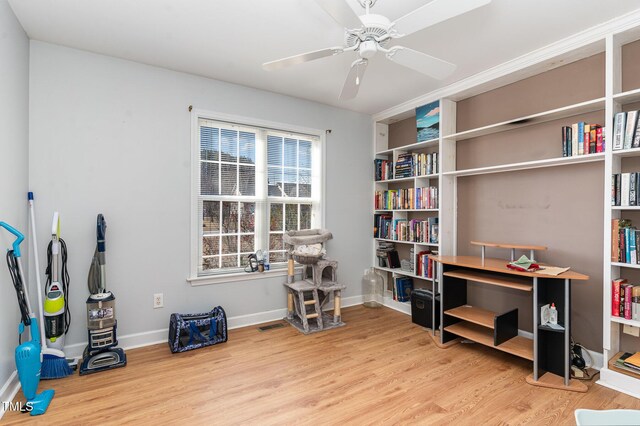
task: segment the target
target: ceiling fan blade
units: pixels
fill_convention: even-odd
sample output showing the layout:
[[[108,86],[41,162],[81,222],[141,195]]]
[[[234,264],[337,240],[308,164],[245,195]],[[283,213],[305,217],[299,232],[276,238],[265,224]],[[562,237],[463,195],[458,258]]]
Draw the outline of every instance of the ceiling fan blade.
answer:
[[[448,0],[435,0],[396,20],[394,24],[394,28],[400,37],[405,36],[451,18],[468,12],[472,10],[489,4],[492,0],[458,0],[454,1]]]
[[[271,71],[276,70],[314,60],[343,53],[343,47],[333,47],[309,52],[265,63],[262,65],[264,70]]]
[[[362,79],[368,63],[368,60],[364,59],[358,59],[353,63],[346,79],[341,93],[339,98],[343,100],[352,99],[357,95],[360,86],[362,82]]]
[[[318,5],[338,23],[348,29],[356,29],[362,26],[361,20],[346,2],[345,0],[315,0]]]
[[[403,47],[397,46],[391,49],[387,54],[387,58],[399,64],[437,79],[443,79],[449,76],[456,69],[456,65],[415,50]]]

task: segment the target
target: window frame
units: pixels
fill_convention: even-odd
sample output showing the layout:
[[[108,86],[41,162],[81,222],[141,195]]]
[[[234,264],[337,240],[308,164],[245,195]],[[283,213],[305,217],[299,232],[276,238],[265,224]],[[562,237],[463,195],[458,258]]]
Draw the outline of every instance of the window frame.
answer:
[[[234,271],[205,274],[199,274],[198,267],[201,258],[200,254],[199,209],[198,205],[200,194],[200,119],[224,122],[241,127],[253,127],[267,130],[271,132],[283,134],[287,133],[312,136],[318,138],[318,143],[314,144],[312,169],[318,169],[318,173],[313,182],[320,187],[312,195],[312,211],[316,218],[315,225],[324,229],[326,204],[325,190],[326,164],[326,131],[266,120],[191,108],[191,175],[190,218],[189,222],[190,230],[190,237],[189,276],[187,280],[192,286],[268,278],[276,276],[283,276],[287,274],[286,263],[262,273],[250,273]],[[269,197],[265,191],[264,196],[264,209],[260,218],[256,210],[256,219],[255,242],[264,245],[268,250],[268,242],[262,240],[263,235],[268,238],[269,212],[271,202],[280,203],[292,202],[303,203],[308,198]],[[266,156],[267,144],[265,138],[264,143],[256,142],[256,172],[259,167],[264,167],[265,180],[259,183],[256,177],[256,199],[258,195],[257,185],[262,184],[267,185],[266,173],[267,161]],[[258,222],[267,227],[267,232],[258,233]],[[262,159],[265,164],[258,165],[258,159]],[[229,196],[230,201],[235,197]],[[260,148],[265,151],[259,153]]]

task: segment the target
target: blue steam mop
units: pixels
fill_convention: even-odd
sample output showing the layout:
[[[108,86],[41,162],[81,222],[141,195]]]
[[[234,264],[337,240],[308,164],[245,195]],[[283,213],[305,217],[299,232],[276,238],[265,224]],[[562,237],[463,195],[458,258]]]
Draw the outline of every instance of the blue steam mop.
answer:
[[[4,222],[0,222],[0,228],[4,228],[17,238],[12,245],[14,249],[7,251],[7,263],[16,292],[21,313],[21,322],[18,327],[20,339],[25,331],[25,327],[28,326],[31,340],[18,345],[15,350],[15,359],[17,371],[22,390],[26,400],[24,411],[29,412],[33,416],[45,413],[54,395],[54,390],[45,390],[38,394],[37,389],[39,384],[42,362],[40,332],[35,315],[32,310],[26,286],[23,277],[23,269],[21,261],[20,245],[24,239],[23,234]]]

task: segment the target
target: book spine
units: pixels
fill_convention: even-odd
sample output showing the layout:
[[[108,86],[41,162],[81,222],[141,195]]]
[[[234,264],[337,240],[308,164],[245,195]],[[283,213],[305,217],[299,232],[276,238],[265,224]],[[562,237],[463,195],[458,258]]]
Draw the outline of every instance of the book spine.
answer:
[[[620,285],[619,294],[618,313],[617,317],[624,318],[625,295],[626,294],[625,289],[626,284],[622,284]]]
[[[604,134],[603,129],[601,126],[597,126],[596,129],[596,152],[599,153],[604,152],[604,147],[603,140]]]
[[[636,187],[637,173],[630,173],[629,195],[629,205],[631,206],[635,206],[636,204]]]
[[[597,128],[599,128],[599,125],[596,125],[592,124],[591,127],[590,134],[589,153],[592,154],[597,152]]]
[[[571,139],[572,143],[572,147],[571,152],[572,150],[572,156],[575,156],[579,154],[578,147],[578,123],[574,123],[571,127],[571,133],[572,137]]]
[[[624,149],[628,149],[632,148],[632,144],[633,144],[638,117],[638,111],[631,111],[627,113],[623,146]]]
[[[619,219],[612,219],[612,236],[611,241],[612,239],[611,252],[611,262],[619,262]]]
[[[612,285],[612,316],[614,316],[619,317],[619,313],[620,293],[620,281],[618,280],[613,280]]]
[[[591,130],[590,124],[584,123],[583,122],[584,140],[583,153],[587,154],[589,153],[591,138],[590,140]]]
[[[625,263],[631,263],[631,248],[630,244],[631,240],[630,239],[630,234],[631,230],[629,227],[625,228],[624,238],[625,244]]]
[[[563,126],[562,129],[562,157],[566,157],[570,156],[569,147],[568,140],[569,142],[568,136],[571,134],[566,130],[571,128],[567,126]]]
[[[624,314],[624,318],[627,319],[632,319],[632,309],[631,311],[632,301],[631,299],[632,295],[632,286],[628,284],[625,288],[625,297]]]
[[[621,206],[629,206],[629,197],[630,173],[622,173],[621,176]]]
[[[578,155],[583,155],[585,154],[584,149],[584,127],[585,123],[583,122],[578,122],[577,125],[578,139],[577,141],[578,145],[577,149],[578,151]]]
[[[621,205],[621,192],[622,178],[621,174],[617,174],[616,177],[616,205],[619,206]]]
[[[633,290],[632,291],[632,319],[635,320],[640,320],[640,286],[634,286]]]
[[[619,150],[623,149],[624,136],[626,116],[626,112],[620,112],[615,115],[614,119],[613,142],[613,150]]]
[[[629,258],[629,263],[636,264],[637,264],[636,249],[636,230],[631,228],[628,228],[628,236]]]

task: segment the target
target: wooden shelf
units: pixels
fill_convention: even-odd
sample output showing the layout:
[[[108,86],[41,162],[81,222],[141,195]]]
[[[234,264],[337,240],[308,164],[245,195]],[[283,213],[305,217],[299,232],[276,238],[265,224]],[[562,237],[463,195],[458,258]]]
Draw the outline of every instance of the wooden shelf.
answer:
[[[628,268],[636,269],[640,269],[640,264],[635,264],[619,262],[611,262],[611,266],[623,267]]]
[[[392,179],[380,180],[374,181],[376,184],[381,183],[390,183],[408,181],[412,181],[416,178],[414,177],[405,177],[401,178],[396,178]]]
[[[425,141],[405,145],[395,148],[389,148],[389,149],[377,152],[375,155],[388,155],[396,151],[402,151],[404,152],[432,147],[437,147],[439,144],[439,138],[436,138]]]
[[[496,315],[494,312],[468,305],[464,305],[445,311],[444,314],[452,316],[493,330],[494,328],[494,320]]]
[[[416,242],[389,239],[379,238],[375,238],[375,240],[380,241],[392,242],[396,243],[407,244],[413,244],[429,246],[437,247],[439,245],[436,243]]]
[[[529,245],[524,245],[504,243],[484,242],[474,241],[470,241],[471,245],[491,247],[500,248],[507,248],[512,249],[510,248],[521,250],[532,250],[543,251],[547,250],[547,246]]]
[[[429,281],[433,281],[437,283],[438,281],[439,280],[431,278],[423,277],[419,276],[407,271],[405,271],[399,268],[391,268],[376,266],[374,266],[374,268],[380,270],[393,273],[397,273],[397,274],[413,278]]]
[[[515,289],[523,291],[532,291],[533,285],[530,281],[513,277],[505,278],[490,274],[475,271],[461,270],[456,270],[445,272],[442,275],[479,282],[486,284]]]
[[[540,168],[563,166],[592,162],[604,161],[605,153],[592,154],[568,157],[563,157],[540,160],[483,167],[471,169],[451,171],[442,173],[443,176],[457,176],[457,177],[507,172]]]
[[[640,206],[612,206],[611,209],[614,210],[640,210]]]
[[[640,321],[636,320],[632,320],[614,316],[611,316],[610,318],[612,322],[628,325],[636,327],[640,327]]]
[[[445,331],[452,333],[459,336],[510,354],[533,361],[533,341],[521,336],[517,336],[498,346],[493,345],[494,339],[492,330],[479,325],[463,321],[449,326],[445,327]]]
[[[567,106],[502,122],[445,136],[444,139],[453,139],[459,141],[515,129],[523,127],[588,113],[596,111],[603,110],[605,106],[605,97],[596,99]]]
[[[624,92],[613,95],[613,99],[618,103],[623,105],[640,101],[640,89],[636,89]]]
[[[625,352],[618,352],[616,355],[611,358],[608,362],[608,368],[611,370],[616,372],[636,379],[640,379],[640,373],[638,374],[632,372],[621,368],[617,367],[615,361]]]
[[[613,150],[612,153],[613,156],[622,157],[631,157],[640,156],[640,148],[630,148],[632,149]]]

